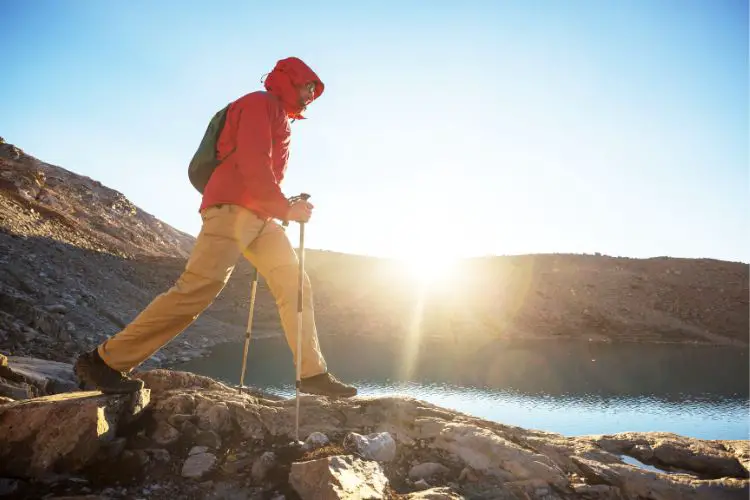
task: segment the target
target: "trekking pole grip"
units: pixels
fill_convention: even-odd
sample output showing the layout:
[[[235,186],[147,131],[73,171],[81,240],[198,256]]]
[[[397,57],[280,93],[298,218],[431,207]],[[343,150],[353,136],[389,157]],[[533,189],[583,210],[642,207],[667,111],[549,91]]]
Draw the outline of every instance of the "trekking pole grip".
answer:
[[[307,201],[311,196],[310,194],[304,193],[299,194],[301,195],[291,197],[289,200],[290,204],[300,200]],[[287,227],[289,225],[289,221],[284,221],[282,224],[283,227]]]

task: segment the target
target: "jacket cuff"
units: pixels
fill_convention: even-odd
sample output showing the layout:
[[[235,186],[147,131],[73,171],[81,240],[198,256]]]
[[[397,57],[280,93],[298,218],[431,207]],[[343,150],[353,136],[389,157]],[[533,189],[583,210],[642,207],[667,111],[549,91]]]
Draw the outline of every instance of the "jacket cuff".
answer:
[[[276,218],[285,222],[288,222],[288,217],[289,213],[290,205],[287,199],[282,197],[282,198],[271,203],[269,207],[270,208],[269,212]]]

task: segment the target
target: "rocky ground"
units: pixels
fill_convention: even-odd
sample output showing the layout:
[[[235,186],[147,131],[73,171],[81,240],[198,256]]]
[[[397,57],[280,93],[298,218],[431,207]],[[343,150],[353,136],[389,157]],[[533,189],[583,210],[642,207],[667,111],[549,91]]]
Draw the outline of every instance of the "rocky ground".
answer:
[[[402,266],[390,260],[312,250],[307,253],[307,268],[313,282],[317,321],[321,335],[361,335],[402,339],[414,325],[416,305],[420,303],[422,336],[450,340],[468,335],[473,339],[585,339],[595,341],[665,342],[748,346],[748,298],[749,265],[705,259],[633,259],[594,255],[534,255],[473,259],[462,262],[446,282],[425,290],[407,277]],[[81,350],[89,349],[119,330],[158,294],[168,289],[179,275],[195,239],[167,225],[130,203],[124,195],[91,179],[34,158],[13,145],[0,142],[0,353],[70,362]],[[215,343],[239,341],[244,333],[249,297],[249,264],[241,262],[220,298],[182,335],[156,354],[146,366],[159,366],[205,354]],[[272,297],[261,280],[254,322],[254,336],[280,335],[280,323]]]
[[[257,391],[239,394],[237,390],[206,377],[161,369],[138,372],[147,387],[139,393],[125,396],[105,396],[98,392],[69,391],[74,382],[71,365],[26,358],[0,359],[0,381],[34,387],[35,399],[0,402],[0,494],[3,498],[152,499],[415,499],[431,500],[472,499],[650,499],[654,500],[745,499],[749,493],[750,450],[748,441],[708,441],[661,433],[632,433],[570,437],[489,422],[406,397],[358,397],[340,400],[311,396],[301,397],[299,436],[305,446],[291,446],[295,438],[295,399],[283,399]]]

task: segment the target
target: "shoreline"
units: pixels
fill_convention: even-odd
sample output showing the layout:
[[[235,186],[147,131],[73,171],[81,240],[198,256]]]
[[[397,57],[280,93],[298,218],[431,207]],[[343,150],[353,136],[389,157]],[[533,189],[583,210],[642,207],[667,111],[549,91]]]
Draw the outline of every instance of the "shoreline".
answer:
[[[462,355],[449,346],[440,350],[422,346],[417,369],[405,375],[400,373],[398,355],[391,359],[388,339],[379,338],[363,344],[362,349],[372,357],[362,365],[347,360],[347,354],[358,346],[357,341],[344,343],[338,348],[322,345],[333,371],[344,380],[356,381],[366,397],[404,394],[495,422],[547,430],[569,436],[597,433],[662,430],[704,439],[739,439],[748,432],[747,420],[742,412],[747,410],[747,387],[738,377],[737,368],[747,361],[748,349],[737,350],[727,346],[683,344],[620,342],[590,342],[577,339],[567,339],[553,343],[538,340],[518,342],[513,338],[488,352],[479,346],[469,347]],[[284,356],[285,339],[275,335],[265,335],[249,348],[248,371],[244,386],[270,392],[285,398],[294,398],[293,368]],[[238,389],[243,342],[221,342],[205,350],[204,360],[175,361],[162,367],[212,377],[233,388]],[[714,366],[723,359],[727,359],[714,382],[704,382]],[[271,357],[284,365],[265,363],[266,357]],[[454,371],[465,365],[467,370]]]

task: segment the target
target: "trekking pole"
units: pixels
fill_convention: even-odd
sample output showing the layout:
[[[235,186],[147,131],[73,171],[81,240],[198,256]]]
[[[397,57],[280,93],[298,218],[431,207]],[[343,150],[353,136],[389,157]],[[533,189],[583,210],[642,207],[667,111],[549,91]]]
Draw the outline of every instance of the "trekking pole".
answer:
[[[295,386],[296,390],[295,403],[296,407],[295,418],[295,444],[300,442],[299,436],[300,396],[301,375],[302,353],[302,323],[303,301],[304,265],[304,246],[305,226],[305,222],[300,222],[299,255],[298,287],[297,302],[297,327],[296,366],[296,377]],[[298,196],[291,199],[294,201],[302,200],[306,201],[310,198],[309,194],[303,193]]]
[[[244,378],[246,370],[246,365],[249,345],[251,338],[252,325],[258,280],[258,272],[257,267],[253,266],[253,275],[251,289],[250,301],[248,318],[248,322],[246,330],[244,346],[244,352],[242,360],[241,374],[240,379],[239,392],[241,395],[244,385]]]

